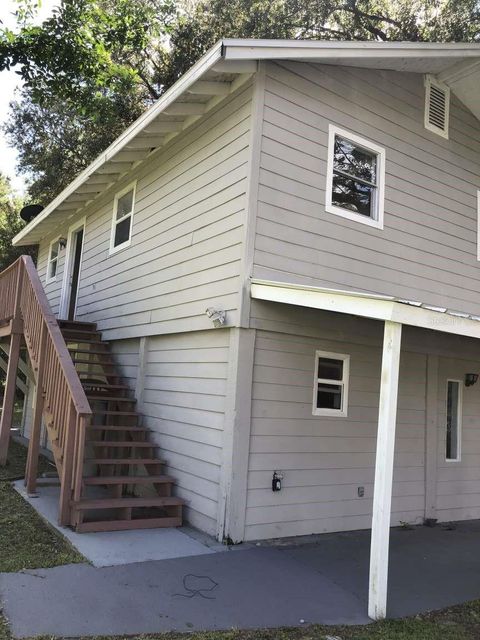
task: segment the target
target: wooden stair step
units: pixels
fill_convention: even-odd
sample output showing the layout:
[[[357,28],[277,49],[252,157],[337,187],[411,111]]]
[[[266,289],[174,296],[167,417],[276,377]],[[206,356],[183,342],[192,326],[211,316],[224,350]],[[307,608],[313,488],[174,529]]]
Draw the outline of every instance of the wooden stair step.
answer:
[[[105,394],[101,394],[93,395],[87,392],[86,394],[89,401],[102,401],[130,403],[136,404],[137,400],[133,398],[129,398],[116,396],[110,396]]]
[[[108,441],[88,440],[89,444],[96,446],[110,448],[128,447],[133,448],[158,448],[158,445],[143,441]]]
[[[69,351],[75,353],[79,353],[93,355],[110,356],[110,352],[107,350],[98,351],[91,349],[83,349],[78,347],[69,346],[67,345],[68,352]],[[97,343],[102,345],[107,343],[100,342],[102,343]]]
[[[94,414],[99,415],[109,415],[130,416],[139,416],[139,413],[134,411],[118,411],[110,410],[95,408],[93,411]]]
[[[73,363],[83,364],[87,364],[92,366],[96,366],[109,367],[116,369],[117,365],[110,359],[107,361],[101,360],[97,360],[99,359],[93,361],[88,359],[78,358],[72,357]],[[84,375],[100,375],[99,372],[89,372],[85,371],[80,373]],[[110,373],[108,374],[104,374],[108,377],[120,377]],[[102,355],[110,355],[106,353]],[[84,353],[90,353],[89,351]]]
[[[86,522],[76,525],[75,530],[80,533],[85,532],[119,531],[123,530],[140,529],[166,528],[182,526],[182,520],[181,516],[167,516],[160,518],[147,518],[127,520],[113,520]]]
[[[140,498],[136,497],[110,498],[99,498],[91,499],[85,498],[76,502],[72,500],[71,506],[77,511],[101,509],[122,508],[155,507],[159,507],[180,506],[184,504],[183,499],[176,497],[157,497]]]
[[[84,387],[89,387],[102,388],[116,390],[126,390],[130,391],[130,387],[128,385],[118,384],[113,384],[106,382],[89,382],[85,380],[82,380],[82,375],[89,375],[87,374],[80,374],[80,379]]]
[[[129,484],[175,484],[175,479],[167,475],[161,475],[155,476],[123,476],[87,477],[82,480],[88,486],[97,485],[106,485]]]
[[[75,326],[80,325],[94,326],[95,327],[97,326],[96,323],[87,321],[78,320],[58,319],[58,321],[57,321],[60,326],[71,325]]]
[[[70,328],[62,328],[61,330],[63,335],[65,339],[74,340],[72,339],[95,338],[100,341],[102,340],[100,332],[92,330],[85,330]]]
[[[137,465],[135,464],[150,465],[156,464],[161,465],[166,463],[162,460],[154,458],[90,458],[86,458],[84,462],[100,465]]]
[[[73,329],[77,329],[81,328],[87,330],[91,330],[95,331],[97,328],[97,324],[95,323],[85,321],[63,320],[57,320],[58,324],[61,329],[66,329],[68,330]]]
[[[131,425],[88,425],[86,430],[93,430],[116,431],[123,431],[144,432],[150,432],[149,429],[144,427]]]
[[[101,338],[94,340],[89,339],[85,338],[73,338],[65,337],[64,335],[64,338],[67,343],[86,344],[91,344],[99,346],[102,345],[108,346],[110,343],[102,340]],[[75,351],[75,348],[68,346],[69,349],[73,348]]]

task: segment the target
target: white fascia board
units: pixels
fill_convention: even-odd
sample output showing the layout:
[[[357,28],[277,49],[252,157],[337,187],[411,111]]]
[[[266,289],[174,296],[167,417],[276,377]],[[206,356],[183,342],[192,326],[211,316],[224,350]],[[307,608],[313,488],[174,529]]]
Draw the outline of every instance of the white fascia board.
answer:
[[[416,327],[475,338],[480,338],[480,321],[401,303],[387,296],[379,296],[360,293],[302,286],[298,286],[290,283],[280,283],[271,281],[251,280],[251,297],[257,299],[295,305],[358,316],[383,321],[391,321]]]
[[[131,125],[46,207],[42,212],[19,233],[13,239],[12,244],[15,246],[28,243],[22,243],[29,233],[41,223],[64,201],[84,183],[103,165],[109,161],[159,115],[163,111],[178,98],[207,71],[217,63],[222,57],[222,42],[220,41],[213,47],[157,101]]]
[[[304,40],[279,40],[225,39],[223,43],[225,60],[257,59],[298,59],[315,58],[319,60],[333,58],[357,59],[362,58],[376,58],[380,60],[388,58],[433,58],[446,56],[453,58],[480,57],[480,44],[474,43],[421,43],[399,42],[347,42]]]

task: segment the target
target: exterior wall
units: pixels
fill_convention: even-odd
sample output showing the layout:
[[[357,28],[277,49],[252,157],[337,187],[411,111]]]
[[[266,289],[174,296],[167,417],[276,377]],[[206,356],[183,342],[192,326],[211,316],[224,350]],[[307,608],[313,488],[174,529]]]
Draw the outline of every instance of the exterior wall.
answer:
[[[47,270],[50,246],[51,242],[62,234],[65,238],[68,231],[68,225],[66,225],[54,235],[46,238],[40,243],[37,262],[37,269],[50,305],[54,314],[57,315],[59,311],[65,262],[65,250],[60,250],[57,266],[57,273],[55,279],[47,284],[46,279]]]
[[[437,457],[438,461],[437,476],[437,518],[442,521],[470,519],[480,519],[480,391],[477,385],[470,387],[463,387],[463,416],[461,432],[461,461],[445,461],[446,387],[448,378],[462,380],[467,372],[478,372],[478,361],[462,360],[455,358],[441,358],[439,366],[438,421],[438,448]]]
[[[239,279],[246,200],[247,167],[249,155],[252,84],[241,88],[156,155],[142,167],[126,176],[94,207],[80,213],[87,216],[76,318],[96,322],[108,339],[115,339],[211,328],[211,321],[205,317],[205,307],[218,303],[227,311],[229,324],[236,323],[240,287]],[[109,250],[114,194],[136,178],[137,184],[132,240],[129,247],[109,256]],[[54,311],[58,309],[64,255],[63,251],[56,284],[45,287]],[[48,244],[47,239],[40,246],[39,271],[45,283]],[[58,232],[66,235],[71,220]]]
[[[355,317],[255,301],[252,307],[252,324],[257,330],[252,399],[252,413],[245,536],[246,540],[366,528],[371,526],[383,324]],[[480,348],[473,340],[405,327],[401,362],[392,510],[392,526],[405,522],[420,524],[425,516],[425,474],[432,474],[437,491],[437,518],[444,520],[478,517],[480,501],[480,485],[465,480],[480,478],[480,425],[477,418],[480,401],[480,387],[465,390],[464,447],[467,452],[460,463],[444,463],[445,429],[445,398],[443,382],[439,382],[437,428],[437,471],[425,468],[426,378],[428,354],[440,355],[439,381],[446,370],[448,376],[462,379],[466,371],[476,371]],[[312,416],[312,405],[314,357],[316,349],[351,354],[349,412],[347,418],[329,418]],[[284,473],[283,490],[275,493],[270,490],[274,470]],[[365,497],[359,498],[356,491],[359,486],[365,487]]]
[[[267,65],[257,222],[253,274],[259,278],[387,294],[480,314],[480,270],[476,255],[477,197],[480,169],[480,124],[452,95],[450,122],[450,139],[446,140],[424,128],[424,92],[423,75],[291,62]],[[386,148],[385,224],[383,231],[325,212],[328,129],[330,122]]]
[[[165,472],[176,479],[176,493],[186,501],[185,518],[190,524],[214,535],[217,527],[219,492],[221,475],[225,401],[229,352],[229,331],[219,329],[158,336],[148,338],[145,357],[142,401],[143,423],[151,429],[154,441],[159,445],[162,459],[166,461]]]

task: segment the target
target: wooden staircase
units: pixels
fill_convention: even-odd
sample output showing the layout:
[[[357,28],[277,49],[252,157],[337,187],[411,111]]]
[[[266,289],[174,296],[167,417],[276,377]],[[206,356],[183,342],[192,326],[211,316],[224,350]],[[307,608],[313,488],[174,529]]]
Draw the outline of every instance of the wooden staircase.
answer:
[[[156,456],[156,445],[149,440],[149,430],[141,426],[140,415],[135,409],[136,401],[130,389],[122,380],[111,353],[109,343],[103,340],[95,324],[75,321],[58,321],[61,331],[92,411],[91,423],[87,426],[83,464],[82,489],[80,499],[71,501],[72,523],[77,531],[84,532],[181,526],[182,522],[182,500],[171,495],[175,479],[162,474],[163,461]]]

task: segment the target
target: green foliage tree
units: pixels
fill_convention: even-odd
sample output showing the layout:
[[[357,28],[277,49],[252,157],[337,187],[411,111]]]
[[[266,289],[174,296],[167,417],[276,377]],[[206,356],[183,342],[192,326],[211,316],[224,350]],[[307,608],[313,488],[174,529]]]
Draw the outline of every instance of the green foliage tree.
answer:
[[[191,4],[185,15],[180,17],[171,34],[171,47],[164,72],[165,83],[170,84],[189,68],[193,61],[222,37],[348,40],[406,41],[471,42],[480,40],[480,3],[476,0],[344,0],[339,2],[335,0],[202,0]]]
[[[11,243],[13,238],[25,225],[24,221],[20,218],[19,213],[23,203],[21,199],[16,196],[12,190],[10,182],[5,176],[0,173],[0,273],[21,255],[27,253],[35,257],[35,250],[25,250],[25,248],[14,248]]]
[[[25,8],[19,18],[20,26],[18,32],[5,29],[0,34],[0,69],[14,68],[24,82],[20,98],[11,104],[11,116],[3,130],[11,145],[17,148],[19,158],[19,170],[27,175],[31,183],[29,198],[45,203],[52,198],[161,94],[163,87],[154,85],[152,70],[156,59],[161,59],[162,42],[167,35],[175,8],[172,0],[65,0],[40,27],[29,24],[35,7]]]

